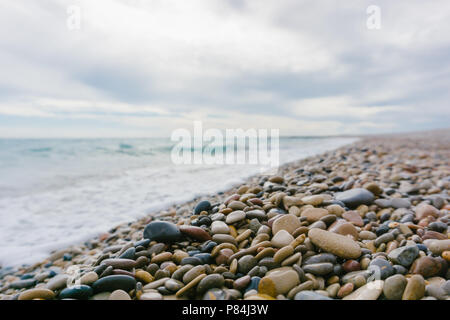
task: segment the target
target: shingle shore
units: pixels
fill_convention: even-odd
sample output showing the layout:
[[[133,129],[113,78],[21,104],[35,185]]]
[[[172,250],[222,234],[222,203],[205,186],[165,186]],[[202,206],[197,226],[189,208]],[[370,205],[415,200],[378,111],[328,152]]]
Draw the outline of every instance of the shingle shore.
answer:
[[[123,224],[83,244],[55,252],[45,261],[11,273],[0,269],[0,299],[133,299],[146,300],[169,299],[299,299],[401,299],[405,300],[430,299],[448,300],[450,293],[449,269],[450,253],[449,223],[450,149],[449,130],[439,132],[365,138],[351,145],[282,166],[276,175],[251,177],[247,182],[224,193],[204,197],[131,223]]]

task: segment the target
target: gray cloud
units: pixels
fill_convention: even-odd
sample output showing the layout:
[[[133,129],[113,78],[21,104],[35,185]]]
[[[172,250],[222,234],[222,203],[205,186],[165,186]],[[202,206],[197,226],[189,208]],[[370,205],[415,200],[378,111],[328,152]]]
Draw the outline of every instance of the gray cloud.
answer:
[[[448,87],[450,83],[450,40],[442,35],[450,33],[450,4],[444,0],[431,3],[420,1],[396,2],[381,0],[376,3],[381,9],[381,30],[368,30],[366,25],[368,1],[337,3],[333,1],[192,1],[188,3],[177,1],[41,1],[35,4],[20,0],[11,5],[0,4],[0,66],[4,75],[0,81],[0,124],[5,117],[36,117],[36,123],[45,118],[56,118],[63,125],[65,121],[78,121],[81,129],[84,121],[104,123],[133,133],[166,134],[178,126],[186,126],[196,119],[218,127],[257,125],[281,128],[282,134],[319,134],[364,133],[426,129],[447,126],[450,116]],[[78,5],[82,11],[81,29],[70,31],[66,26],[68,5]],[[37,126],[37,135],[45,135],[44,126]]]

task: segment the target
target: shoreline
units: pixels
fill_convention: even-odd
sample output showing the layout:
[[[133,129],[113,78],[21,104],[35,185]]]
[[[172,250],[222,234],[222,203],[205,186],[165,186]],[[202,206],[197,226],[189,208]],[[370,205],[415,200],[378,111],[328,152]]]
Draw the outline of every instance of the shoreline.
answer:
[[[67,281],[67,277],[61,276],[68,267],[75,265],[81,270],[80,274],[88,274],[95,278],[92,272],[97,273],[97,279],[102,278],[102,273],[94,271],[95,267],[105,266],[104,261],[127,252],[127,250],[135,246],[135,242],[141,242],[144,227],[151,222],[157,220],[175,222],[179,226],[183,224],[190,227],[183,227],[185,230],[182,230],[184,244],[172,244],[164,241],[153,244],[153,242],[147,247],[141,245],[139,251],[135,248],[133,256],[136,262],[140,259],[143,265],[133,265],[132,268],[121,266],[109,268],[113,275],[126,275],[131,278],[132,274],[144,289],[135,287],[127,293],[135,299],[144,296],[149,298],[199,297],[191,294],[189,286],[192,282],[184,283],[181,289],[174,285],[178,290],[166,290],[157,290],[159,287],[152,288],[156,282],[167,277],[172,278],[176,270],[183,268],[180,265],[190,265],[189,263],[181,264],[175,256],[177,250],[184,252],[185,254],[180,253],[184,258],[191,258],[185,255],[188,247],[199,248],[201,244],[210,239],[233,245],[237,252],[224,245],[222,251],[226,249],[233,251],[232,256],[240,252],[249,253],[248,250],[260,234],[268,234],[269,236],[260,236],[261,242],[266,244],[258,249],[260,252],[274,246],[272,237],[272,245],[269,240],[271,232],[270,228],[273,228],[273,220],[277,215],[284,216],[294,216],[298,218],[299,228],[304,232],[295,235],[295,230],[292,230],[295,239],[302,238],[302,235],[308,234],[308,231],[312,229],[328,230],[333,223],[344,219],[346,223],[351,224],[359,235],[363,230],[377,235],[376,239],[363,239],[356,237],[366,255],[370,253],[365,252],[373,248],[367,248],[367,243],[372,242],[379,238],[374,229],[379,228],[379,217],[377,216],[380,211],[389,209],[392,209],[389,215],[395,213],[395,210],[404,209],[412,211],[417,215],[416,209],[420,203],[429,200],[436,211],[426,217],[434,217],[433,221],[422,221],[423,219],[417,221],[406,221],[406,224],[411,223],[411,229],[415,236],[419,236],[421,243],[427,239],[417,234],[418,230],[422,230],[426,234],[428,231],[428,224],[438,220],[440,222],[446,224],[445,232],[439,232],[441,236],[432,233],[431,235],[439,238],[434,240],[448,241],[447,227],[449,221],[448,184],[450,184],[448,177],[450,176],[449,163],[448,163],[449,149],[449,130],[439,130],[430,134],[419,132],[420,133],[394,134],[394,135],[372,136],[361,136],[358,141],[315,156],[311,156],[281,165],[276,176],[269,179],[274,180],[270,182],[267,180],[270,177],[259,174],[247,178],[245,183],[235,186],[226,191],[212,194],[213,195],[197,197],[181,205],[171,206],[169,209],[160,211],[138,220],[120,225],[111,229],[110,232],[85,242],[84,244],[75,245],[63,250],[55,252],[47,259],[26,268],[19,268],[14,274],[0,276],[0,299],[17,299],[24,291],[37,285],[37,288],[46,288],[57,272],[59,277]],[[407,192],[406,200],[410,202],[408,208],[393,208],[390,204],[383,208],[379,204],[374,204],[374,200],[404,197],[405,192],[399,192],[402,183],[398,181],[415,182],[412,184],[414,186],[419,177],[414,179],[406,176],[403,177],[400,175],[399,181],[394,180],[390,181],[393,184],[399,184],[397,188],[390,188],[389,185],[374,187],[373,199],[370,203],[359,205],[366,206],[362,209],[358,206],[351,210],[344,205],[344,212],[337,213],[342,210],[334,207],[330,209],[328,207],[340,204],[336,203],[336,193],[364,187],[364,184],[375,181],[377,185],[377,174],[364,172],[365,161],[358,162],[358,156],[365,154],[368,162],[371,163],[370,156],[374,159],[374,164],[387,170],[399,169],[399,172],[409,172],[413,177],[417,171],[424,170],[427,175],[433,177],[433,170],[438,165],[440,171],[442,171],[437,183],[431,179],[431,187],[417,190],[419,198],[414,198],[416,196],[416,190],[413,193]],[[330,271],[319,276],[316,271],[306,267],[307,271],[306,274],[315,274],[315,279],[303,278],[299,275],[302,272],[297,270],[292,265],[299,265],[299,268],[304,266],[301,261],[300,262],[295,261],[282,267],[282,264],[278,266],[272,262],[257,266],[257,263],[252,267],[258,266],[260,270],[263,267],[267,268],[250,277],[259,277],[261,279],[268,279],[264,282],[263,289],[257,290],[257,293],[245,296],[246,293],[235,288],[237,280],[247,276],[238,271],[252,271],[240,268],[242,257],[252,256],[252,254],[241,256],[239,254],[230,261],[226,260],[219,260],[225,262],[222,265],[214,261],[205,265],[210,265],[210,273],[207,268],[198,275],[201,279],[198,280],[199,283],[210,275],[221,275],[230,273],[244,276],[234,279],[232,275],[223,276],[220,281],[222,284],[219,289],[223,291],[226,290],[221,287],[240,292],[227,292],[229,298],[279,298],[279,296],[290,297],[284,288],[280,289],[267,272],[276,266],[281,268],[287,267],[292,269],[284,269],[283,277],[292,277],[292,282],[299,282],[296,287],[309,281],[314,283],[315,291],[325,291],[320,283],[317,285],[316,282],[327,281],[334,276],[338,276],[341,290],[346,284],[342,283],[342,278],[337,273],[330,276],[334,271]],[[200,200],[209,200],[211,207],[205,215],[208,217],[222,213],[223,219],[219,219],[220,221],[233,219],[228,219],[230,213],[241,211],[242,212],[256,211],[264,211],[264,217],[261,212],[244,216],[244,219],[229,223],[227,222],[229,229],[228,233],[218,233],[216,234],[209,229],[209,224],[204,230],[198,230],[198,226],[192,224],[192,215],[190,214]],[[302,241],[293,248],[292,253],[285,258],[292,259],[293,256],[300,256],[300,261],[303,255],[303,260],[321,255],[318,252],[329,252],[330,249],[320,247],[314,240],[309,241],[304,235]],[[342,169],[345,165],[340,165],[337,156],[342,158],[342,163],[355,156],[354,163],[359,165],[362,169],[357,166],[354,167],[343,168],[342,176],[332,176],[335,172],[333,170],[330,172],[321,168],[321,163],[331,163],[333,168]],[[251,189],[256,192],[260,189],[260,192],[252,194],[248,199],[241,199],[245,207],[228,208],[229,203],[224,205],[224,200],[234,194],[245,195]],[[405,245],[406,242],[411,245],[411,241],[419,243],[417,239],[411,240],[404,236],[403,240],[407,241],[401,246],[401,241],[392,239],[381,243],[392,247],[379,251],[379,247],[375,247],[375,252],[370,252],[371,257],[381,252],[390,252]],[[306,209],[313,209],[305,206],[312,206],[314,209],[326,210],[327,214],[323,214],[325,211],[319,211],[323,213],[311,213],[311,215],[322,215],[319,219],[305,217],[302,215]],[[424,159],[434,165],[430,170],[420,167],[420,170],[414,164],[410,165],[407,163],[415,161],[419,163]],[[348,261],[353,260],[356,261],[360,266],[359,270],[368,270],[362,268],[363,262],[335,255],[333,267],[342,259]],[[259,233],[259,230],[252,230],[249,221],[257,220],[263,229],[269,229]],[[372,208],[376,212],[374,221],[368,220],[368,222],[360,225]],[[442,205],[442,208],[437,208],[430,196],[438,194]],[[370,149],[380,150],[384,153],[381,158],[388,158],[388,161],[384,160],[376,162],[380,152],[371,153]],[[302,184],[297,183],[294,185],[290,183],[297,178],[296,176],[306,178],[307,181]],[[389,157],[390,153],[393,153],[397,159],[403,158],[404,163],[395,163]],[[448,265],[443,266],[440,269],[445,269],[445,274],[440,276],[445,281],[448,281]],[[59,288],[58,286],[53,291],[55,295],[60,294],[64,286],[62,283]],[[277,252],[287,246],[273,248],[272,257],[276,257]],[[352,213],[342,219],[342,214],[347,212],[357,212],[360,219]],[[156,264],[158,268],[164,265],[165,268],[154,270],[149,267]],[[392,223],[401,221],[401,218],[407,213],[403,212],[402,216],[399,212],[398,215],[400,218]],[[160,261],[154,258],[166,254],[166,257]],[[233,273],[230,268],[235,269],[234,260],[238,264],[237,270]],[[339,190],[338,186],[347,183],[343,190]],[[305,198],[312,197],[314,200],[310,204]],[[142,278],[136,274],[136,270],[142,271]],[[216,235],[227,234],[235,239]],[[320,220],[326,216],[335,216],[327,218],[332,220]],[[328,269],[330,261],[320,262],[325,263]],[[223,268],[214,273],[214,268]],[[274,291],[272,287],[275,286],[275,294],[268,294]],[[417,149],[417,155],[414,155],[414,148]],[[316,253],[308,256],[309,251]],[[355,293],[358,285],[354,284]],[[233,199],[237,201],[239,197],[235,196]],[[195,269],[198,265],[194,264],[192,269]],[[218,291],[214,295],[225,294],[222,292],[219,294]],[[354,235],[354,230],[351,228],[351,234]],[[362,254],[357,257],[363,260]],[[401,154],[399,150],[403,150],[405,154]],[[33,276],[25,275],[33,272]],[[321,294],[324,296],[324,292],[320,292],[315,294]],[[386,189],[391,189],[387,195]],[[398,229],[398,226],[388,229]],[[148,261],[144,263],[144,256]],[[192,287],[196,286],[198,283],[192,284]],[[241,186],[246,185],[248,190]],[[145,254],[136,254],[145,251]],[[331,283],[328,288],[337,282]],[[420,256],[423,251],[417,253]],[[364,285],[360,285],[359,288],[363,288]],[[270,287],[269,289],[265,289],[265,286]],[[199,261],[191,259],[196,263]],[[396,237],[404,234],[397,234]],[[430,278],[423,275],[423,278]],[[323,280],[316,280],[321,277]],[[371,259],[370,261],[381,259]],[[136,294],[142,290],[141,294]],[[303,291],[300,290],[295,295]],[[250,201],[251,205],[246,204]],[[427,152],[432,155],[426,155]],[[311,225],[317,224],[311,228]],[[308,246],[302,243],[308,243]],[[186,293],[182,291],[185,288]],[[316,295],[315,298],[321,298]],[[217,243],[216,246],[222,245]],[[381,189],[381,193],[377,194]],[[378,227],[373,224],[378,224]],[[370,230],[365,230],[366,227]]]

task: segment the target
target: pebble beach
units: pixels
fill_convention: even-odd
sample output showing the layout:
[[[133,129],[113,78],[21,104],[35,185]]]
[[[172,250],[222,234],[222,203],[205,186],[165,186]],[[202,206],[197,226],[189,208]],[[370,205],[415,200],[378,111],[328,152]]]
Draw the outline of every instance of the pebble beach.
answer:
[[[13,269],[0,268],[0,300],[58,300],[62,299],[93,300],[327,300],[450,300],[450,234],[448,228],[450,221],[450,129],[418,133],[363,137],[351,145],[283,165],[275,175],[257,175],[227,191],[207,196],[155,213],[136,221],[122,224],[89,241],[55,252],[45,260],[28,267]]]

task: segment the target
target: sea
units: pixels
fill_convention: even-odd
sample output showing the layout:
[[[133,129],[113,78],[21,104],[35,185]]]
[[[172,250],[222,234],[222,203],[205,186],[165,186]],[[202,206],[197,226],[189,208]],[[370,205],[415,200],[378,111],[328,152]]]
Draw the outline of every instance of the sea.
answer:
[[[0,139],[0,267],[18,267],[32,264],[46,258],[53,251],[86,241],[122,223],[131,221],[198,197],[202,197],[226,190],[245,181],[250,176],[263,173],[266,167],[252,164],[178,164],[173,162],[172,153],[175,143],[168,138],[146,138],[104,139]],[[328,151],[353,142],[358,138],[344,137],[279,137],[279,163],[282,164]]]

